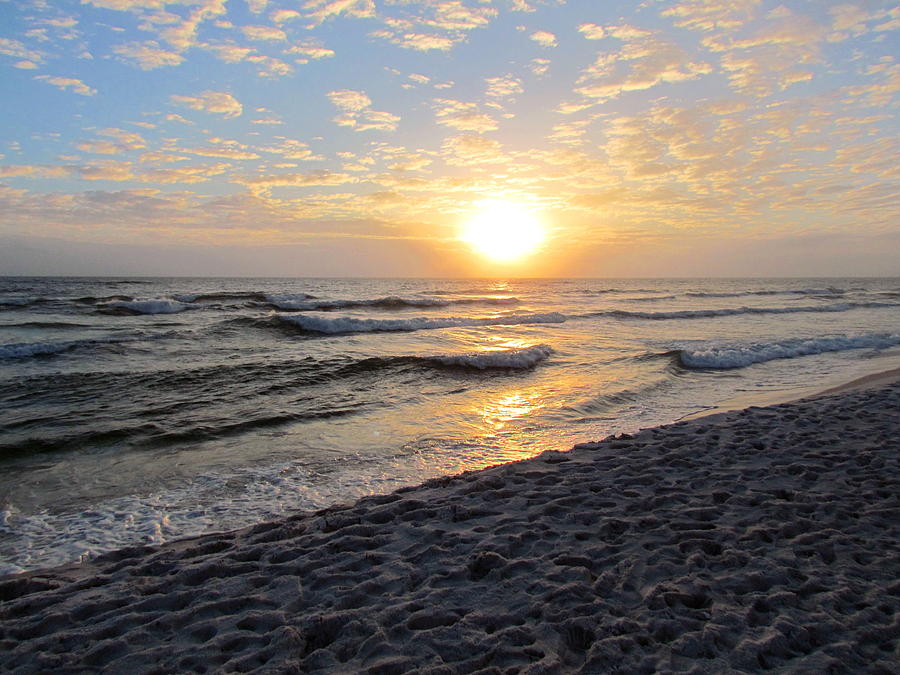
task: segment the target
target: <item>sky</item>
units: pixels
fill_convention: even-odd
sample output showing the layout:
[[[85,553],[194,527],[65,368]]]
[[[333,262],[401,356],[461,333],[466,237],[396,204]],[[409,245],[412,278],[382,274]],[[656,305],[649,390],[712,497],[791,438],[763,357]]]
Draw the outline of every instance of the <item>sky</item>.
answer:
[[[900,276],[900,221],[898,93],[900,89],[900,3],[875,0],[687,0],[630,2],[602,0],[0,0],[0,274],[445,277],[470,276],[642,277],[685,276]],[[461,234],[486,200],[504,200],[534,215],[545,229],[540,249],[514,260],[498,262],[473,251]]]

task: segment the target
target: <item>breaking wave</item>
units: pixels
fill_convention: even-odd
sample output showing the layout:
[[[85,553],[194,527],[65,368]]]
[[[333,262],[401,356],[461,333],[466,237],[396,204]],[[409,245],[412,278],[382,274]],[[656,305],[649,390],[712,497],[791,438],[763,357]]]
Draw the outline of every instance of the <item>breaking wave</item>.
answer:
[[[304,331],[326,334],[365,332],[407,332],[421,330],[460,327],[473,327],[495,325],[510,325],[552,323],[563,323],[567,318],[558,313],[544,313],[542,314],[521,314],[482,318],[458,317],[433,318],[421,317],[406,319],[365,319],[349,317],[328,317],[302,314],[294,315],[277,315],[277,320],[293,325]]]
[[[691,369],[733,369],[770,361],[824,353],[858,349],[883,349],[900,345],[900,334],[869,334],[865,335],[821,337],[804,339],[792,339],[774,342],[762,342],[732,345],[718,345],[701,348],[686,348],[667,353],[676,357],[681,366]]]
[[[483,370],[493,368],[506,368],[527,369],[548,358],[554,352],[550,346],[542,344],[527,347],[503,350],[478,352],[463,354],[426,357],[430,361],[446,366],[451,366]]]

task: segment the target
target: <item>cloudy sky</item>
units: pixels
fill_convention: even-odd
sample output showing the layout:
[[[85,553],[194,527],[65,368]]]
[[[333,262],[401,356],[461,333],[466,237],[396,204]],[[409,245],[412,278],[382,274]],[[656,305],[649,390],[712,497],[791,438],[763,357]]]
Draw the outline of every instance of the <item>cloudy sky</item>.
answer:
[[[900,274],[900,213],[898,119],[900,3],[875,0],[667,0],[636,2],[601,0],[0,0],[0,274],[404,275],[410,276],[505,275],[544,276],[819,276]],[[538,215],[548,232],[541,251],[506,265],[483,259],[458,238],[466,222],[486,198],[514,201]]]

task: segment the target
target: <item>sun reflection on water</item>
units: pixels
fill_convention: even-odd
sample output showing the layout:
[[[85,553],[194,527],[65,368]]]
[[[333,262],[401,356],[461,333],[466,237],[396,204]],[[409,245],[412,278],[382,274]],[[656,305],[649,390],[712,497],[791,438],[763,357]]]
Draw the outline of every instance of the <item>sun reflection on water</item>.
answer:
[[[495,431],[502,431],[509,422],[528,416],[542,409],[545,405],[537,392],[527,392],[517,391],[483,403],[478,411],[483,423],[486,427]]]

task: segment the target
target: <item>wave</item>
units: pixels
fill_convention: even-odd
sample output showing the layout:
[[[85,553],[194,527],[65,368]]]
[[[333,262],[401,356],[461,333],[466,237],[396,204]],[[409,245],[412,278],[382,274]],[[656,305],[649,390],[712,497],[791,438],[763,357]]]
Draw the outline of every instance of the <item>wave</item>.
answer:
[[[514,305],[520,302],[518,298],[497,296],[473,297],[449,299],[422,297],[416,297],[408,298],[396,296],[388,296],[374,299],[352,299],[281,301],[269,299],[270,303],[279,309],[298,311],[316,311],[364,307],[392,310],[407,308],[447,307],[453,305],[485,304],[490,305]]]
[[[134,334],[51,342],[15,343],[0,345],[0,359],[14,359],[30,357],[50,356],[82,348],[96,348],[152,340],[168,339],[185,335],[174,331],[144,335]],[[76,324],[65,324],[70,327]],[[54,377],[60,377],[59,373]]]
[[[266,305],[275,305],[279,303],[291,303],[315,298],[315,296],[304,293],[282,294],[269,294],[258,291],[225,291],[219,292],[192,294],[174,294],[171,298],[184,303],[209,303],[234,301],[255,303]]]
[[[482,318],[458,317],[434,318],[421,317],[406,319],[364,319],[349,317],[326,317],[300,314],[296,315],[277,315],[277,320],[294,325],[304,331],[317,333],[330,334],[365,332],[405,332],[421,330],[460,327],[471,327],[495,325],[509,325],[551,323],[562,323],[566,321],[566,317],[558,313],[546,313],[542,314],[522,314]]]
[[[883,349],[900,345],[900,333],[887,334],[847,335],[801,339],[790,339],[774,342],[763,342],[733,345],[718,345],[701,348],[686,348],[666,353],[676,357],[681,366],[691,369],[733,369],[774,360],[840,351],[860,349]]]
[[[563,295],[569,295],[603,296],[608,294],[629,293],[658,293],[663,292],[658,289],[636,288],[608,288],[604,289],[576,289],[562,292]]]
[[[587,317],[608,316],[616,318],[660,320],[706,318],[747,314],[777,314],[819,312],[842,312],[860,308],[892,308],[900,307],[898,303],[863,302],[861,303],[840,303],[829,305],[823,305],[791,307],[745,307],[712,309],[648,312],[621,310],[614,310],[590,313],[580,316]]]
[[[23,376],[0,382],[0,408],[13,400],[20,415],[10,415],[0,426],[0,456],[122,444],[137,449],[207,441],[289,424],[346,416],[393,404],[405,396],[418,396],[419,388],[409,387],[411,370],[416,373],[413,383],[450,369],[502,372],[532,368],[553,353],[547,344],[480,353],[316,359],[310,357],[288,361],[206,365],[160,371],[74,372]],[[41,347],[33,345],[18,355],[36,354]],[[384,386],[371,387],[374,377]],[[78,346],[57,344],[56,349]]]
[[[135,300],[132,296],[124,295],[111,295],[107,296],[85,296],[71,299],[75,303],[94,305],[104,303],[108,303],[116,301],[125,302],[130,302]]]
[[[0,359],[12,359],[37,356],[48,356],[65,352],[84,347],[89,347],[104,344],[117,344],[128,340],[124,338],[117,339],[83,340],[77,340],[58,342],[18,343],[0,345]]]
[[[190,309],[196,308],[196,306],[191,304],[169,299],[155,299],[151,300],[140,300],[124,301],[120,300],[102,303],[102,310],[113,313],[120,312],[124,314],[140,315],[153,314],[167,314],[178,313]]]
[[[30,321],[10,324],[0,324],[0,329],[7,328],[23,328],[46,329],[65,329],[90,328],[91,326],[87,324],[53,321]]]
[[[678,297],[675,295],[665,295],[663,296],[647,296],[628,298],[624,298],[618,301],[623,302],[648,302],[666,300],[672,300]]]
[[[478,352],[454,355],[448,355],[428,357],[424,359],[444,366],[451,366],[467,368],[474,368],[480,370],[499,368],[527,369],[548,358],[553,352],[552,348],[545,344],[526,347],[503,350]]]
[[[816,295],[835,296],[844,295],[847,291],[844,289],[830,287],[826,288],[789,289],[775,290],[763,290],[731,292],[687,292],[684,296],[698,298],[724,298],[754,296],[795,295]]]
[[[7,297],[0,298],[0,306],[21,307],[27,306],[35,302],[35,298]]]

